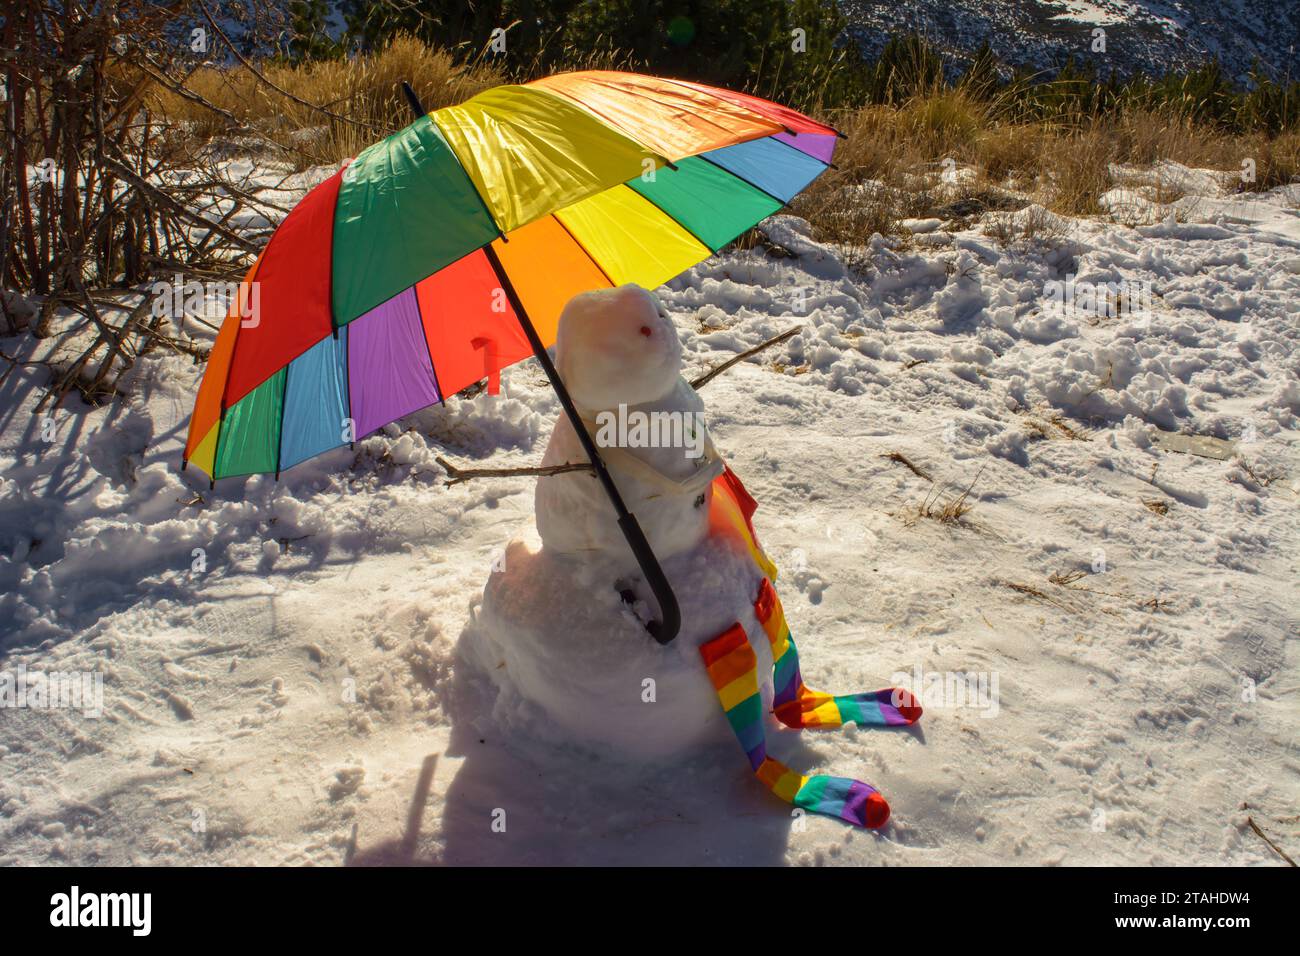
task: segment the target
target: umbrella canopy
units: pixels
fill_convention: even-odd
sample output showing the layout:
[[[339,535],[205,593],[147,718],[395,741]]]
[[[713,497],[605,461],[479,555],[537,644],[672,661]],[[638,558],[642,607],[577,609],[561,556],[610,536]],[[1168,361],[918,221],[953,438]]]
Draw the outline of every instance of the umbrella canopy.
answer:
[[[184,458],[212,478],[278,472],[334,447],[339,447],[487,377],[494,390],[501,368],[533,355],[553,343],[562,306],[578,292],[632,282],[652,289],[691,267],[788,202],[829,166],[837,135],[833,129],[776,103],[703,85],[620,72],[587,71],[491,89],[461,104],[430,113],[370,148],[313,190],[285,218],[247,275],[245,289],[220,329],[195,403]]]

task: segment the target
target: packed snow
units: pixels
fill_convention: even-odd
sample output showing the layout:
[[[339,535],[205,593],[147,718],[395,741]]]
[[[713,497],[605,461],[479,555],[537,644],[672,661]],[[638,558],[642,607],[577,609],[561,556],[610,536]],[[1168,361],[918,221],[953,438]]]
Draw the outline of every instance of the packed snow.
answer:
[[[768,734],[773,753],[797,770],[855,776],[881,789],[894,815],[879,833],[796,815],[754,779],[685,643],[659,649],[609,588],[548,557],[533,534],[535,478],[483,478],[448,486],[436,455],[466,466],[539,464],[560,407],[535,361],[505,371],[501,394],[452,399],[283,474],[218,482],[178,465],[200,365],[158,349],[136,364],[129,399],[93,410],[72,399],[52,413],[34,414],[46,371],[5,362],[0,381],[0,670],[102,674],[102,715],[67,707],[0,709],[0,863],[169,864],[511,863],[986,864],[1275,864],[1246,817],[1294,848],[1300,759],[1297,665],[1300,459],[1300,186],[1241,197],[1210,175],[1187,171],[1198,198],[1125,219],[1059,220],[1031,206],[998,227],[919,221],[911,238],[847,251],[821,244],[791,215],[765,222],[766,246],[720,253],[657,291],[680,335],[687,379],[796,324],[802,332],[700,389],[712,442],[759,502],[757,534],[781,570],[778,586],[810,686],[840,694],[899,683],[916,691],[926,711],[917,727]],[[743,574],[699,549],[669,569],[689,596]],[[535,638],[614,620],[598,646],[574,641],[549,656]],[[10,336],[0,350],[28,362],[47,344]],[[672,676],[647,703],[639,679],[649,667]],[[1160,204],[1138,175],[1118,201]]]

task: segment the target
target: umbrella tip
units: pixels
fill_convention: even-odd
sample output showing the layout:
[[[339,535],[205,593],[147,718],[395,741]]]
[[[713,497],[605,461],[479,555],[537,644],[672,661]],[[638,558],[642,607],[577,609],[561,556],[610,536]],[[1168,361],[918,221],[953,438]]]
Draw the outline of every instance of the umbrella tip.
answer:
[[[417,95],[407,80],[401,81],[401,88],[417,119],[422,118],[426,113]]]

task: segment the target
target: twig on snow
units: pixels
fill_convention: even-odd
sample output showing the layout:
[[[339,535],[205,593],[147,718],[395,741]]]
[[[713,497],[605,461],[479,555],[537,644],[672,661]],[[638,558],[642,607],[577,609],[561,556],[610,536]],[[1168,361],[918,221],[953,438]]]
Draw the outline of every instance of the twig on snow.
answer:
[[[450,486],[475,478],[483,477],[550,476],[572,472],[585,471],[594,475],[594,467],[588,463],[568,463],[550,466],[529,466],[498,468],[459,468],[438,455],[436,462],[446,470],[448,477],[446,485]]]
[[[1256,823],[1251,816],[1247,816],[1247,822],[1254,832],[1267,843],[1269,847],[1292,867],[1297,867],[1297,863],[1272,840],[1268,837]]]
[[[724,371],[772,346],[780,343],[792,337],[803,329],[802,327],[796,326],[746,351],[741,353],[713,368],[691,382],[692,387],[698,390]]]

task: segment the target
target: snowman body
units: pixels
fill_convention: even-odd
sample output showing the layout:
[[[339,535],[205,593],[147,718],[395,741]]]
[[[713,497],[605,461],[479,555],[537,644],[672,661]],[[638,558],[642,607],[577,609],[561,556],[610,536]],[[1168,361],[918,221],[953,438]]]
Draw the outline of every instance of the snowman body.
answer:
[[[624,504],[635,514],[654,552],[662,558],[697,547],[707,533],[712,480],[721,471],[703,422],[704,404],[689,384],[679,378],[668,394],[649,402],[598,411],[581,410]],[[636,563],[617,524],[614,509],[595,475],[584,470],[545,477],[538,481],[535,494],[536,526],[545,546],[553,552],[606,560],[626,571]],[[563,415],[556,423],[543,458],[543,466],[587,462],[587,458],[570,421]],[[641,444],[637,434],[665,434],[679,427],[675,422],[682,422],[681,431],[695,428],[692,447]],[[601,436],[617,439],[620,434],[632,437],[633,445],[608,444]],[[704,454],[692,454],[699,447]]]

